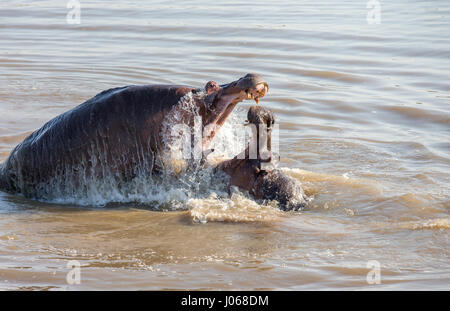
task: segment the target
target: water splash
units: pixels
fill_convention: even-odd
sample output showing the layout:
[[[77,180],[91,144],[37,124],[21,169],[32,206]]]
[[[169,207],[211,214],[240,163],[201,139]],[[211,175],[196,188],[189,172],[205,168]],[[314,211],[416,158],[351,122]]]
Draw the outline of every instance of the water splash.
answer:
[[[273,201],[265,204],[259,204],[253,200],[246,194],[235,189],[229,198],[220,198],[214,193],[208,197],[203,199],[192,199],[188,200],[187,205],[189,209],[189,214],[195,223],[217,222],[267,222],[279,220],[281,219],[282,213],[277,207],[277,203]]]
[[[201,91],[194,94],[190,92],[181,99],[176,108],[168,113],[162,123],[160,154],[152,164],[145,160],[150,157],[143,154],[135,161],[136,165],[132,169],[134,178],[124,178],[116,168],[120,165],[120,158],[108,162],[108,158],[104,151],[106,142],[102,138],[98,138],[89,146],[88,151],[76,165],[69,161],[58,166],[56,175],[47,182],[38,184],[36,191],[44,194],[42,201],[63,204],[72,204],[88,206],[104,206],[110,203],[135,203],[159,210],[171,210],[188,209],[207,204],[221,206],[225,204],[230,206],[235,204],[236,196],[230,196],[228,189],[228,175],[220,173],[214,173],[212,168],[220,161],[230,158],[244,149],[245,137],[240,133],[235,124],[243,124],[245,116],[244,110],[236,109],[228,119],[213,141],[211,146],[216,150],[210,156],[206,165],[201,165],[200,160],[194,158],[184,159],[181,152],[184,137],[171,130],[175,124],[187,124],[189,118],[199,117],[199,110],[196,102],[206,95]],[[152,170],[155,164],[163,168],[162,174],[153,174]],[[142,142],[136,141],[137,146],[145,152],[146,148],[141,148]],[[252,199],[242,194],[241,198]],[[124,154],[122,161],[130,155]]]
[[[198,102],[203,100],[204,92],[190,92],[181,98],[179,102],[163,119],[160,135],[160,144],[157,148],[158,152],[155,158],[146,144],[136,138],[137,153],[125,153],[113,159],[107,154],[107,135],[99,135],[87,148],[87,152],[82,155],[83,159],[71,159],[57,165],[56,175],[49,181],[39,183],[36,191],[43,194],[42,201],[64,204],[72,204],[90,206],[103,206],[113,203],[133,203],[155,210],[189,210],[189,214],[194,222],[222,221],[237,222],[271,221],[279,218],[279,212],[276,201],[258,203],[247,193],[234,189],[230,194],[229,183],[229,176],[222,172],[214,172],[213,168],[217,163],[231,158],[244,150],[251,136],[251,131],[244,127],[246,110],[236,107],[210,145],[214,150],[205,163],[199,159],[182,153],[187,138],[191,145],[192,132],[201,130],[201,122],[191,126],[197,117],[201,120]],[[185,133],[175,130],[177,125],[185,125],[189,133]],[[135,163],[132,167],[125,166],[128,171],[124,173],[121,164],[130,162]],[[152,172],[155,166],[162,169],[157,175]]]
[[[198,158],[192,156],[193,154],[191,135],[198,133],[201,129],[199,107],[195,102],[203,100],[207,93],[199,92],[195,94],[190,92],[183,96],[180,100],[164,118],[162,123],[161,138],[163,145],[161,152],[160,163],[165,175],[175,174],[179,174],[188,170],[198,170],[200,162]],[[194,122],[194,128],[188,125]]]

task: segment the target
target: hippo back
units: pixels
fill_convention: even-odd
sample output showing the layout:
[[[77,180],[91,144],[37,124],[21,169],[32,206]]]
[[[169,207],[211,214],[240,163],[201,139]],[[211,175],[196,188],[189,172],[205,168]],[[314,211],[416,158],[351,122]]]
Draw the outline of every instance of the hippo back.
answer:
[[[160,126],[165,114],[192,88],[178,86],[148,85],[146,86],[127,86],[104,91],[80,105],[56,117],[34,132],[15,148],[0,168],[0,187],[7,192],[20,193],[27,197],[48,199],[55,195],[69,194],[83,185],[83,180],[97,178],[110,178],[129,179],[141,173],[152,173],[159,142]]]

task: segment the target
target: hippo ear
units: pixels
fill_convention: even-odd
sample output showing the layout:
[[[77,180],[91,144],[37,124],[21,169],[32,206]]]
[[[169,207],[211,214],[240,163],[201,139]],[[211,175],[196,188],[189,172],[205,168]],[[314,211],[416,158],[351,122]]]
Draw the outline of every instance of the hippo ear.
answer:
[[[211,81],[207,82],[205,86],[205,90],[207,94],[210,94],[218,90],[219,88],[218,84],[214,81]]]

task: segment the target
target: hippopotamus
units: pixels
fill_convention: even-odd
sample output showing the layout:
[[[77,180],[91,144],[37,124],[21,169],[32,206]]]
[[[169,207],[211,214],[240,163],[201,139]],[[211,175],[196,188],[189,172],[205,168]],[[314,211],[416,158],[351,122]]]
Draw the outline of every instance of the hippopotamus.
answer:
[[[0,190],[44,201],[67,197],[92,185],[92,181],[104,180],[113,181],[117,184],[124,184],[140,176],[149,176],[163,172],[167,169],[167,143],[165,137],[173,124],[193,125],[194,117],[200,118],[203,129],[203,137],[201,141],[201,152],[208,152],[210,144],[216,133],[239,102],[249,99],[257,100],[268,92],[268,84],[260,75],[251,73],[231,83],[220,85],[213,81],[208,81],[203,89],[179,85],[133,85],[110,89],[102,92],[78,106],[56,117],[31,134],[13,149],[6,161],[0,165]]]
[[[175,85],[133,85],[110,89],[102,92],[78,106],[54,118],[27,137],[13,149],[6,161],[0,165],[0,190],[21,195],[28,198],[46,201],[51,201],[72,196],[86,188],[99,185],[98,181],[114,184],[126,189],[135,178],[159,176],[177,171],[170,168],[171,162],[170,153],[173,147],[170,142],[170,134],[179,124],[194,127],[199,118],[202,129],[202,135],[199,148],[202,162],[211,151],[209,147],[214,137],[238,103],[244,100],[258,100],[268,92],[268,83],[259,74],[248,74],[241,78],[228,84],[220,85],[213,81],[208,81],[203,88]],[[256,159],[247,158],[242,163],[235,158],[216,167],[231,176],[230,184],[246,189],[257,198],[279,200],[284,209],[298,209],[300,205],[294,205],[295,198],[300,199],[301,195],[297,194],[301,189],[295,182],[276,169],[263,169],[264,164],[273,163],[272,155],[259,147]],[[273,114],[269,110],[251,108],[248,115],[249,122],[253,124],[266,123],[268,129],[260,134],[270,146],[270,125],[274,122]],[[238,166],[244,169],[235,170]]]
[[[246,149],[240,154],[229,160],[223,162],[217,165],[216,169],[224,172],[229,175],[230,179],[229,184],[247,191],[257,199],[270,200],[276,200],[280,209],[297,211],[303,209],[306,205],[306,196],[299,181],[290,177],[276,167],[280,156],[272,152],[271,147],[271,135],[272,127],[275,122],[274,114],[268,109],[260,106],[251,106],[246,117],[249,124],[254,126],[253,136]]]

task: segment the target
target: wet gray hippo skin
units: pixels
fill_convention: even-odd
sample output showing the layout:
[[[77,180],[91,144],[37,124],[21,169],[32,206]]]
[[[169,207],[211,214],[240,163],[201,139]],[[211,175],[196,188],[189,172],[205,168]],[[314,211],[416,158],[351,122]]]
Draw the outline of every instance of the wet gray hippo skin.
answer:
[[[65,195],[70,195],[73,191],[90,184],[85,180],[113,178],[120,181],[127,182],[140,175],[145,176],[164,170],[164,141],[161,139],[164,119],[178,110],[178,122],[192,124],[193,115],[179,107],[182,103],[185,96],[191,96],[205,127],[211,125],[210,130],[205,133],[202,144],[203,151],[207,150],[212,139],[237,104],[246,99],[257,99],[265,95],[269,87],[262,77],[256,74],[247,74],[246,76],[225,85],[219,85],[212,81],[208,82],[203,90],[186,86],[160,85],[126,86],[104,91],[80,105],[54,118],[29,136],[14,149],[5,162],[0,165],[0,189],[12,193],[20,194],[29,198],[46,200]]]
[[[265,165],[278,160],[278,155],[273,154],[271,150],[271,128],[275,121],[273,113],[266,108],[259,106],[251,106],[248,112],[247,118],[250,124],[254,124],[257,131],[254,139],[244,151],[244,156],[239,155],[232,159],[219,164],[217,168],[227,173],[230,177],[230,185],[236,186],[247,191],[257,199],[272,200],[278,201],[280,209],[285,210],[293,210],[297,211],[303,209],[306,204],[306,196],[301,186],[300,182],[288,176],[280,170],[271,165]],[[251,143],[257,146],[257,156],[252,159],[250,148]]]

